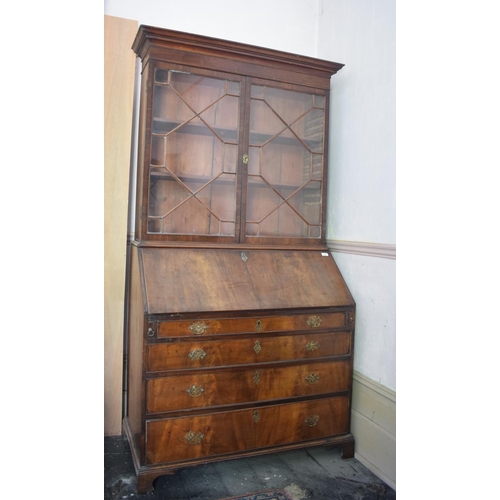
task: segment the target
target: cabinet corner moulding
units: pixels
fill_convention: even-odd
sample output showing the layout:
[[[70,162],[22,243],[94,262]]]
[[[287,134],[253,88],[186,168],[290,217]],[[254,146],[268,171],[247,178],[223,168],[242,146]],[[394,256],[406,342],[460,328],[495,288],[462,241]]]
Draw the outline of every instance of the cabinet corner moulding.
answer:
[[[282,71],[296,74],[309,76],[310,84],[314,86],[321,82],[323,87],[330,88],[323,79],[335,74],[343,68],[344,64],[302,55],[236,42],[224,40],[207,36],[192,34],[150,26],[141,25],[132,47],[135,53],[144,61],[151,57],[160,59],[167,58],[171,61],[178,62],[186,61],[194,66],[205,67],[204,60],[198,56],[203,53],[205,58],[222,70],[235,71],[249,75],[265,76],[277,79],[282,78]],[[242,69],[237,70],[233,69],[235,60]]]

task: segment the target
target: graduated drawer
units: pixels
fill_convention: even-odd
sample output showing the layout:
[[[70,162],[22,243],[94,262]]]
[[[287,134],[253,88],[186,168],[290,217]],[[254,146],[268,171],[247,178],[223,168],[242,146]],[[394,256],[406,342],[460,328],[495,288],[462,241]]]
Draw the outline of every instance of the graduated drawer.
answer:
[[[309,330],[317,328],[334,328],[346,326],[346,312],[341,312],[331,313],[305,314],[274,316],[265,316],[241,318],[231,318],[187,320],[160,322],[158,326],[157,337],[162,338],[168,337],[203,336],[237,333],[250,333],[292,331]]]
[[[203,371],[188,374],[151,378],[147,380],[147,412],[151,414],[176,410],[218,406],[243,403],[331,393],[348,390],[350,386],[350,361],[348,360],[264,368],[260,367],[245,369],[219,370],[211,372]]]
[[[147,349],[148,371],[156,371],[210,367],[301,359],[346,355],[351,353],[351,332],[336,332],[334,333],[313,333],[282,336],[264,336],[257,338],[251,338],[232,340],[223,339],[211,340],[198,340],[190,342],[182,342],[155,344],[149,345]]]
[[[265,448],[329,437],[347,433],[349,422],[349,407],[347,395],[309,401],[195,416],[163,419],[146,422],[146,460],[148,464],[154,464],[187,460],[241,451]]]

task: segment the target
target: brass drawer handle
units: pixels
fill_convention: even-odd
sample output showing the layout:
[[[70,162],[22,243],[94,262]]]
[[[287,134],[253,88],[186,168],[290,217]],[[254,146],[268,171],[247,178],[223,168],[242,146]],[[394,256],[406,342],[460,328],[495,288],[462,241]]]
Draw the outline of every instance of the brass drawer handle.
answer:
[[[209,327],[202,322],[197,322],[192,324],[189,328],[189,329],[193,334],[198,335],[202,335],[207,329]]]
[[[316,328],[320,326],[322,321],[320,317],[318,316],[313,316],[309,318],[306,323],[311,327],[314,328]]]
[[[205,389],[201,386],[197,386],[196,384],[193,384],[186,392],[192,397],[194,398],[199,397],[203,394],[204,390]]]
[[[199,444],[205,438],[204,434],[200,432],[196,433],[196,432],[189,431],[186,435],[185,437],[187,441],[191,444]]]
[[[304,378],[310,385],[316,384],[320,379],[320,376],[314,373],[312,373]]]
[[[258,354],[262,349],[261,345],[259,341],[260,340],[256,340],[253,349],[256,354]]]
[[[189,358],[194,361],[195,360],[205,359],[206,353],[203,349],[197,349],[192,351],[188,354],[188,356]]]
[[[306,348],[308,351],[312,351],[317,350],[320,346],[319,342],[315,341],[310,341],[310,342],[306,344]]]
[[[354,323],[355,317],[353,312],[349,311],[348,316],[348,320],[349,326],[352,326]]]
[[[153,329],[154,328],[149,328],[147,331],[147,336],[150,337],[154,337],[155,333]]]
[[[319,420],[319,416],[317,415],[313,415],[308,417],[304,420],[305,425],[311,427],[315,426],[318,422]]]

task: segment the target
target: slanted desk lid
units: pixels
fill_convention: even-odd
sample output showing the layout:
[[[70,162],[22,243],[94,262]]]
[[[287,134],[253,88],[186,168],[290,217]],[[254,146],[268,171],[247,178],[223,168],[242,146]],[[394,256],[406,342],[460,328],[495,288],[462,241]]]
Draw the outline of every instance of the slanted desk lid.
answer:
[[[327,252],[313,251],[259,250],[162,248],[141,248],[148,314],[252,310],[294,308],[331,307],[355,305],[352,297],[331,255]]]

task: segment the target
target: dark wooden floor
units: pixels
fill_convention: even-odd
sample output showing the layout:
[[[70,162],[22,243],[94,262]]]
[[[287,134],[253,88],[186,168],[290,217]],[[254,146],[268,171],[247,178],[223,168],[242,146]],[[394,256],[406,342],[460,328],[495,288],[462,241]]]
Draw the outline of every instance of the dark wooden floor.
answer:
[[[244,459],[233,460],[183,469],[174,475],[159,477],[155,482],[155,491],[141,496],[135,493],[136,481],[132,460],[127,441],[121,437],[105,437],[104,447],[105,487],[104,500],[138,499],[159,500],[219,500],[234,496],[278,488],[287,490],[295,500],[309,499],[326,500],[392,500],[396,498],[396,492],[375,476],[356,459],[340,459],[340,449],[328,449],[321,447],[310,448]]]

